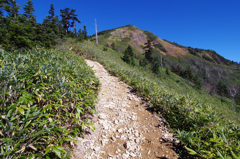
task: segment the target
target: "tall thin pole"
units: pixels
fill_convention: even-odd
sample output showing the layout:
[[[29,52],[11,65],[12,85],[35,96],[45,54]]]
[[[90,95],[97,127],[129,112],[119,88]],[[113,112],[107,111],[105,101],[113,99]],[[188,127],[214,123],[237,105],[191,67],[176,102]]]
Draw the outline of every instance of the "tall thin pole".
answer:
[[[98,44],[97,29],[97,22],[95,18],[95,25],[96,37],[96,44]]]

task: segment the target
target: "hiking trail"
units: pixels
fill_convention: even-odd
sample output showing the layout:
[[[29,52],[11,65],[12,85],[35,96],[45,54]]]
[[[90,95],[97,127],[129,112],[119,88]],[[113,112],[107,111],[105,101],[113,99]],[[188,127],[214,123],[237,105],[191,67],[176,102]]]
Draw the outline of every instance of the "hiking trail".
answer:
[[[144,159],[151,158],[163,158],[174,159],[178,158],[176,153],[172,147],[173,135],[164,124],[164,119],[158,117],[149,110],[149,104],[134,93],[131,92],[131,88],[117,78],[109,74],[102,65],[94,61],[86,60],[87,64],[95,71],[95,75],[99,78],[101,84],[96,111],[99,113],[93,115],[92,119],[94,123],[95,131],[93,132],[89,129],[83,138],[77,138],[80,142],[74,147],[72,159],[92,159],[105,158],[111,159],[140,158]]]

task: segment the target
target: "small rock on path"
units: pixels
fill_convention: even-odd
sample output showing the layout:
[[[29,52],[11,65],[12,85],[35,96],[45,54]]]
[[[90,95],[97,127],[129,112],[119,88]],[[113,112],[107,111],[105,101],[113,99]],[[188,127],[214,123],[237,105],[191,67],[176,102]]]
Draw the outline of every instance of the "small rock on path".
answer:
[[[110,75],[103,66],[96,62],[88,60],[86,60],[87,64],[95,71],[95,75],[99,78],[101,84],[101,88],[99,92],[99,100],[97,104],[97,112],[99,113],[93,116],[95,131],[93,132],[89,131],[89,134],[86,134],[84,138],[77,138],[80,142],[74,147],[72,159],[88,159],[103,158],[114,159],[137,158],[166,158],[173,159],[178,158],[171,145],[171,141],[173,140],[173,136],[164,125],[162,120],[147,110],[148,104],[135,94],[131,92],[130,87],[115,77]]]

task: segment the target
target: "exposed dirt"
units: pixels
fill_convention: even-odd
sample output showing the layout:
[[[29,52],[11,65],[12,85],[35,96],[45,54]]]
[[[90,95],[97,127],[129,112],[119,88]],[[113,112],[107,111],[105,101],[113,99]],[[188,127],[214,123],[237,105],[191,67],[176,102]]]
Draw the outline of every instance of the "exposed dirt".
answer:
[[[135,30],[129,30],[129,28],[127,27],[123,27],[121,28],[115,29],[117,30],[110,33],[112,34],[109,38],[109,40],[115,40],[116,42],[116,37],[120,38],[130,37],[131,39],[131,41],[129,43],[132,47],[143,53],[144,51],[141,46],[145,46],[145,44],[147,41],[147,35],[145,35],[143,31],[135,27]],[[184,48],[180,48],[159,38],[156,38],[152,43],[154,48],[155,48],[154,45],[160,43],[162,44],[167,51],[168,52],[164,52],[157,48],[156,49],[160,51],[163,55],[168,55],[168,54],[172,56],[177,57],[186,55],[188,51]]]
[[[88,131],[84,138],[77,138],[81,141],[74,148],[72,159],[78,159],[85,158],[89,159],[102,158],[113,158],[111,159],[120,158],[144,158],[142,159],[151,158],[160,158],[164,159],[166,158],[173,159],[178,158],[175,149],[172,145],[174,139],[168,129],[164,125],[164,120],[156,116],[149,110],[148,103],[144,101],[134,93],[132,93],[130,87],[115,77],[110,75],[104,68],[103,66],[96,62],[88,60],[86,60],[88,65],[92,67],[93,70],[95,70],[95,74],[99,79],[101,83],[101,89],[99,93],[99,101],[97,105],[97,110],[98,114],[95,114],[93,118],[95,130],[94,132]]]

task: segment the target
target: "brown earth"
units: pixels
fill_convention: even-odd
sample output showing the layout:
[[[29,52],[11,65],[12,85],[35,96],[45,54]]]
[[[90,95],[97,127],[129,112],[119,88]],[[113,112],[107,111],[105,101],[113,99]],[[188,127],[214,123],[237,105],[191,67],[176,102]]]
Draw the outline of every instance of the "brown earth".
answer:
[[[111,37],[110,35],[109,40],[112,40],[117,41],[115,40],[122,41],[120,40],[126,37],[130,37],[131,39],[131,41],[129,43],[132,47],[143,53],[144,51],[141,46],[145,46],[145,44],[147,41],[147,35],[144,34],[144,31],[141,30],[135,27],[135,30],[129,30],[129,28],[127,27],[124,27],[116,29],[116,31],[111,32]],[[162,44],[167,51],[168,52],[164,52],[160,50],[157,48],[163,55],[170,55],[175,57],[182,56],[186,55],[188,53],[187,49],[183,48],[180,48],[174,45],[163,40],[158,37],[152,42],[153,48],[155,48],[154,45],[159,43]]]
[[[99,101],[97,105],[97,110],[98,114],[95,114],[92,119],[94,122],[95,131],[86,130],[87,133],[84,138],[77,138],[81,142],[74,146],[72,159],[81,159],[85,158],[89,159],[102,158],[116,159],[133,158],[141,158],[145,159],[150,158],[165,158],[174,159],[178,158],[172,143],[176,141],[173,136],[164,124],[164,119],[158,117],[149,110],[148,103],[135,94],[131,92],[131,88],[117,78],[111,75],[105,70],[103,66],[96,62],[88,60],[86,60],[88,65],[95,71],[95,74],[99,79],[101,83],[101,89],[99,93]]]

